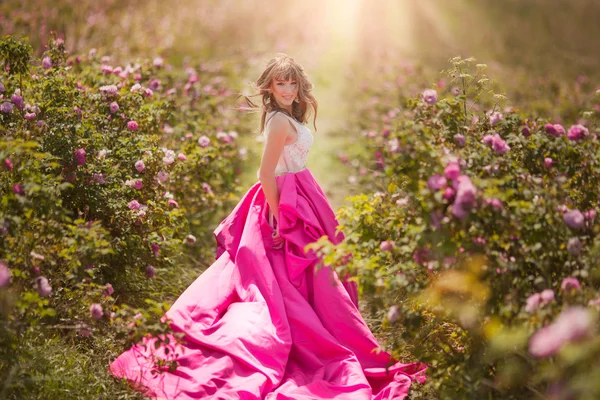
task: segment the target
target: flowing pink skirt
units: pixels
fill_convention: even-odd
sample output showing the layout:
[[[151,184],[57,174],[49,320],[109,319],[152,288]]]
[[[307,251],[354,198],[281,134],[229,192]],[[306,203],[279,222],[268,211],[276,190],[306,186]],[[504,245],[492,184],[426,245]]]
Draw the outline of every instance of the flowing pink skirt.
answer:
[[[343,233],[335,233],[338,223],[325,195],[308,169],[295,173],[287,173],[276,178],[280,194],[280,234],[285,239],[284,248],[273,250],[272,229],[268,222],[268,205],[259,181],[251,187],[227,218],[223,220],[214,232],[217,243],[217,260],[189,286],[166,313],[175,332],[185,332],[185,344],[178,347],[176,360],[179,364],[176,373],[153,371],[152,356],[171,360],[176,355],[154,347],[155,338],[145,337],[146,349],[139,343],[123,353],[110,364],[109,372],[115,376],[129,379],[137,389],[154,398],[179,399],[265,399],[269,400],[360,399],[405,399],[413,380],[424,382],[426,366],[421,362],[407,364],[395,363],[387,352],[373,352],[379,345],[358,311],[356,286],[353,282],[341,281],[330,268],[315,269],[318,259],[313,251],[305,253],[303,247],[325,235],[335,244],[343,240]]]

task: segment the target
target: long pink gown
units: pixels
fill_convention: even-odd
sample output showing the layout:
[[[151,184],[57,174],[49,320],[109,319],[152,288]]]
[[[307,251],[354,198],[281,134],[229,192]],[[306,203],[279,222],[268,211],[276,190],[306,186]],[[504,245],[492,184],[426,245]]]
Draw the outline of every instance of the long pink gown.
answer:
[[[306,157],[314,138],[308,127],[288,117],[298,133],[298,141],[285,147],[275,171],[280,197],[279,233],[285,240],[283,249],[273,249],[273,228],[269,221],[269,207],[259,181],[253,185],[214,232],[217,244],[216,261],[189,286],[166,313],[175,332],[185,332],[185,342],[176,349],[178,366],[175,373],[154,371],[151,356],[171,360],[176,355],[154,347],[155,338],[144,337],[145,347],[138,343],[110,363],[109,373],[131,381],[134,387],[152,398],[178,399],[253,400],[378,399],[405,399],[413,381],[424,382],[426,366],[419,362],[404,364],[392,360],[388,353],[373,351],[380,346],[357,309],[357,292],[355,284],[338,278],[335,272],[327,268],[315,269],[318,259],[313,252],[303,252],[305,245],[325,235],[335,244],[343,240],[343,233],[335,233],[338,222],[326,197],[306,165]]]

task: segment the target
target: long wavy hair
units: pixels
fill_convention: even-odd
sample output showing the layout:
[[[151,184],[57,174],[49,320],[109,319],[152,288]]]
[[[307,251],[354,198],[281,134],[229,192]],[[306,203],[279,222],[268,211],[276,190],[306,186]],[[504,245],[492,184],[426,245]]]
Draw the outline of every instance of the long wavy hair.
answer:
[[[311,93],[314,86],[309,80],[302,66],[297,63],[293,58],[284,53],[276,53],[275,56],[268,61],[264,70],[256,81],[249,85],[258,93],[248,96],[242,95],[246,101],[248,106],[247,110],[251,112],[261,112],[261,120],[258,133],[263,132],[266,124],[266,115],[272,111],[281,111],[299,122],[303,124],[308,122],[308,113],[309,107],[313,109],[314,113],[313,124],[316,133],[316,119],[318,107],[318,103],[315,98]],[[273,94],[269,92],[272,83],[275,79],[280,80],[289,80],[290,78],[298,83],[298,90],[297,99],[292,104],[292,111],[291,116],[288,111],[278,106]],[[248,97],[262,96],[262,101],[260,105],[253,103]]]

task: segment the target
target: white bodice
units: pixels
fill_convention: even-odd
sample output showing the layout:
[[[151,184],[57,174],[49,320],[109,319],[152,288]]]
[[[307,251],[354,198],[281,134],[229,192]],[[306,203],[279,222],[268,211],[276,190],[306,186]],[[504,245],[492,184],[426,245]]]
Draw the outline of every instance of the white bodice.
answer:
[[[293,143],[285,145],[283,149],[275,170],[275,175],[282,175],[288,172],[298,172],[306,168],[306,162],[309,150],[313,143],[314,137],[308,126],[300,123],[286,114],[280,113],[293,122],[293,123],[296,128],[298,136],[297,140]],[[270,111],[266,117],[267,121],[263,133],[263,137],[272,119],[271,117],[276,111]]]

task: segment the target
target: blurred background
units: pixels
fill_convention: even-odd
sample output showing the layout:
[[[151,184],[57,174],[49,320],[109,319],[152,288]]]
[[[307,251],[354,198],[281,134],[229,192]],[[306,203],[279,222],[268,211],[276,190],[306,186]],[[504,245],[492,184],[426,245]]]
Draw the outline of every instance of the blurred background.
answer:
[[[320,105],[316,128],[329,138],[315,147],[311,156],[316,173],[337,206],[344,195],[335,193],[341,182],[335,174],[325,173],[335,166],[322,155],[334,153],[343,143],[344,126],[356,88],[374,87],[379,74],[393,74],[399,69],[415,66],[434,83],[441,70],[448,67],[448,59],[455,56],[470,57],[488,65],[488,73],[516,105],[527,104],[534,110],[545,107],[541,90],[523,90],[540,86],[551,87],[554,94],[571,90],[571,84],[597,81],[600,69],[600,0],[359,0],[297,1],[283,0],[173,0],[168,2],[153,0],[5,0],[0,3],[0,24],[2,33],[28,37],[37,55],[41,54],[52,30],[65,39],[68,50],[73,54],[86,54],[93,47],[101,54],[110,54],[114,63],[135,57],[164,56],[173,67],[184,66],[199,60],[219,66],[224,62],[242,62],[249,67],[247,76],[240,76],[239,92],[249,94],[249,82],[256,79],[266,61],[276,52],[285,52],[301,63],[315,85],[315,94]],[[255,170],[254,165],[245,176],[251,180]],[[256,158],[249,163],[259,163]]]

